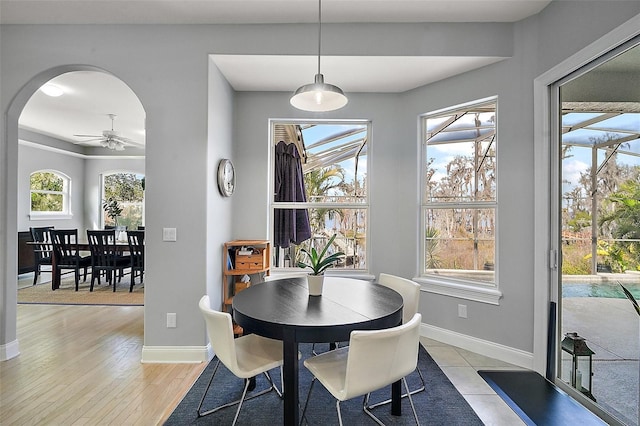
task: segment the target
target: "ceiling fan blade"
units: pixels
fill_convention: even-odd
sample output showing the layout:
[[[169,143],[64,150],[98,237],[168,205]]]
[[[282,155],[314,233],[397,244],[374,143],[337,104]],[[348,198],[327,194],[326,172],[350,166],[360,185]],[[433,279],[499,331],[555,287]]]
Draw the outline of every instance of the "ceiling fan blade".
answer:
[[[103,140],[105,139],[100,137],[94,137],[96,138],[88,139],[80,141],[80,143],[84,143]]]
[[[97,138],[101,138],[104,136],[100,135],[89,135],[79,134],[75,134],[72,136],[79,137],[88,137]]]

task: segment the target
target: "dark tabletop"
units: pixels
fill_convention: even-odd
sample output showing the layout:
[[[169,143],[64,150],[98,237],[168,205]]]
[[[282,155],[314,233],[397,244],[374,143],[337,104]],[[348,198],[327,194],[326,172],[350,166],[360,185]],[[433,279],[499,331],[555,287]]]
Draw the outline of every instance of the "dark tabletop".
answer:
[[[396,326],[401,322],[403,305],[402,298],[397,292],[381,285],[360,280],[326,277],[322,296],[309,296],[305,278],[294,278],[280,279],[255,285],[235,296],[233,302],[233,317],[246,331],[283,341],[283,329],[295,327],[296,342],[331,342],[348,340],[350,332],[355,329],[378,329]]]

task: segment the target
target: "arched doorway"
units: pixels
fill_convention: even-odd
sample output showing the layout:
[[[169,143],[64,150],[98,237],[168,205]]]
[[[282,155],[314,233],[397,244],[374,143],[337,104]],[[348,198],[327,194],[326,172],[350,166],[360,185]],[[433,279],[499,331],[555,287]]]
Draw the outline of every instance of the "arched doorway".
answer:
[[[83,65],[66,65],[43,71],[24,85],[9,105],[6,118],[6,157],[2,159],[6,167],[3,178],[6,196],[0,203],[0,222],[5,232],[3,243],[5,255],[0,261],[5,274],[1,297],[0,322],[4,325],[0,330],[0,361],[12,358],[19,354],[16,319],[17,315],[17,263],[15,257],[17,249],[17,235],[19,230],[29,226],[24,209],[29,209],[27,194],[27,207],[24,207],[24,180],[20,178],[20,141],[25,140],[25,133],[29,139],[38,139],[38,135],[43,135],[45,140],[43,150],[49,152],[64,151],[64,144],[69,143],[75,147],[69,151],[74,158],[116,157],[107,152],[108,148],[96,141],[96,147],[78,144],[60,136],[59,129],[41,132],[33,122],[22,124],[23,114],[33,97],[44,84],[61,76],[68,76],[74,73],[81,75],[101,75],[128,88],[124,82],[104,69]],[[73,219],[66,218],[61,220],[59,227],[76,227],[81,230],[94,228],[93,223],[100,223],[99,176],[95,178],[95,187],[88,187],[74,195],[77,199],[84,198],[88,200],[87,205],[83,202],[79,209],[80,213]],[[69,135],[99,132],[99,136],[103,130],[111,129],[108,114],[117,112],[113,104],[97,102],[97,97],[104,101],[104,91],[101,95],[93,95],[93,102],[84,109],[85,113],[93,113],[101,116],[103,122],[97,127],[88,130],[80,126],[69,129]],[[132,145],[131,150],[137,150],[137,154],[141,159],[144,174],[144,109],[139,99],[132,90],[128,89],[131,95],[128,99],[135,99],[135,107],[142,116],[142,147]],[[61,113],[70,114],[65,108],[60,108]],[[91,98],[91,93],[84,93],[83,96]],[[93,164],[92,169],[101,168]],[[85,180],[83,175],[77,182]],[[81,118],[82,123],[90,120]],[[106,150],[102,153],[97,151]]]

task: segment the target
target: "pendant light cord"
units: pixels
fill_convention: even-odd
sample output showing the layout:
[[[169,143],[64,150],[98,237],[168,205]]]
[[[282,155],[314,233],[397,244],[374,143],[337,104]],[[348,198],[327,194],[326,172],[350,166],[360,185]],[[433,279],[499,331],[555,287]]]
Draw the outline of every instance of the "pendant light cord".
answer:
[[[322,28],[321,1],[323,0],[319,0],[319,10],[318,14],[319,18],[318,33],[319,34],[318,39],[318,70],[317,74],[320,74],[320,67],[321,47]]]

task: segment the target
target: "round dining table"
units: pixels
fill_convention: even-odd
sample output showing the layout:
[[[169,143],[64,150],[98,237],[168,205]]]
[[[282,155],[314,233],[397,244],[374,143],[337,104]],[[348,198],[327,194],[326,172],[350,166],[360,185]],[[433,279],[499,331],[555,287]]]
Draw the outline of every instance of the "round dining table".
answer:
[[[403,297],[393,290],[381,285],[367,281],[347,278],[325,277],[322,296],[309,296],[306,277],[276,279],[251,286],[235,295],[232,306],[234,320],[243,328],[245,334],[251,333],[283,341],[284,425],[299,425],[298,356],[298,343],[312,343],[348,341],[352,330],[368,330],[389,328],[402,324]],[[401,395],[400,380],[392,385],[392,414],[401,415],[400,403]]]

